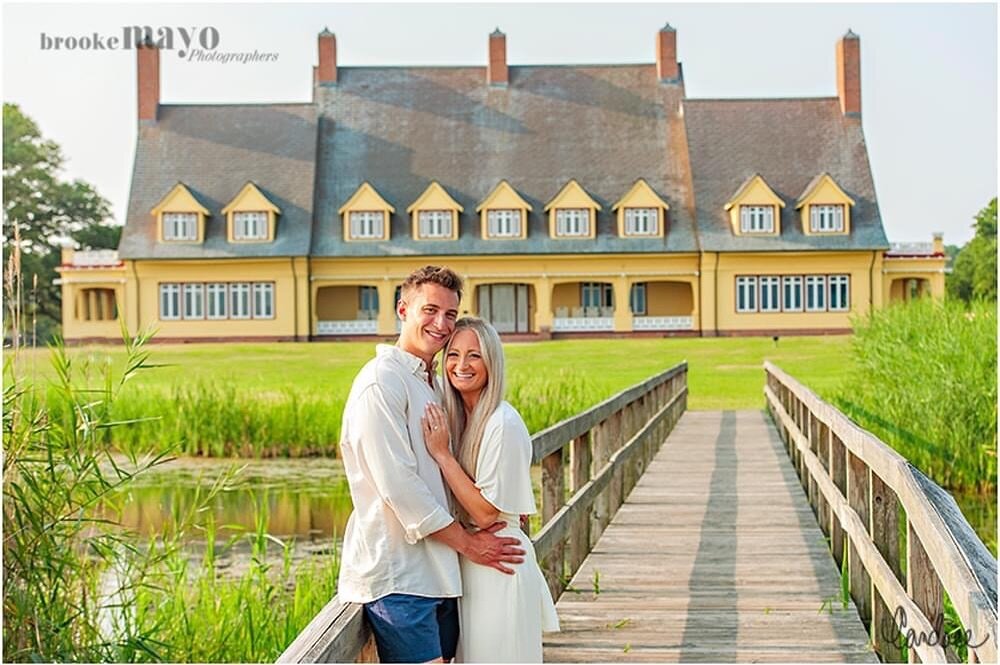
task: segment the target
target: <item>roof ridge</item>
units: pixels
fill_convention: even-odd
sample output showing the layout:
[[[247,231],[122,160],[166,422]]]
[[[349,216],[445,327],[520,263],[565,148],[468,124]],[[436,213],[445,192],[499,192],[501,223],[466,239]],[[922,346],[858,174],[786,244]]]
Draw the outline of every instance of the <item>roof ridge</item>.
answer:
[[[781,97],[741,97],[725,98],[721,97],[701,98],[684,97],[684,102],[736,102],[759,101],[824,101],[839,100],[838,96],[818,96],[798,97],[785,96]]]
[[[338,70],[392,69],[486,69],[487,65],[471,64],[466,65],[428,64],[418,64],[396,65],[384,64],[386,65],[338,65]],[[508,69],[549,68],[598,67],[608,67],[612,68],[623,67],[656,66],[651,62],[636,62],[632,63],[562,63],[540,64],[509,64]]]
[[[179,108],[202,107],[243,107],[284,106],[316,106],[315,102],[246,102],[242,103],[222,102],[173,103],[162,103],[158,104],[160,108]]]

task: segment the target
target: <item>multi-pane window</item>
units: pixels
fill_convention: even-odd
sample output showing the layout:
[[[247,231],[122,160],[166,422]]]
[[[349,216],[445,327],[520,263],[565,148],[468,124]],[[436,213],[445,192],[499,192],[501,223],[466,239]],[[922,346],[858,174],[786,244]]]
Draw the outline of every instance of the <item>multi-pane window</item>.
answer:
[[[163,234],[164,240],[172,241],[173,240],[182,241],[197,240],[197,213],[165,212],[162,216]]]
[[[181,319],[180,296],[181,288],[180,284],[170,283],[160,285],[160,314],[159,318],[163,320]]]
[[[775,312],[780,311],[781,307],[780,298],[780,278],[777,276],[759,276],[760,306],[760,312]]]
[[[736,283],[737,312],[757,312],[757,288],[758,282],[756,276],[737,276]]]
[[[183,284],[183,318],[188,319],[199,319],[204,318],[204,285],[199,283]]]
[[[774,206],[768,205],[746,205],[740,207],[740,218],[741,232],[746,233],[774,233]]]
[[[826,308],[826,278],[822,275],[808,275],[805,277],[806,297],[806,311],[824,311]]]
[[[355,239],[384,238],[384,223],[385,213],[382,211],[354,211],[349,214],[350,228],[350,236]]]
[[[591,307],[611,307],[613,302],[612,285],[608,283],[581,283],[581,303],[584,308]]]
[[[626,236],[637,235],[655,235],[657,232],[658,216],[658,208],[625,208],[624,221],[624,232]]]
[[[590,211],[587,209],[556,209],[556,236],[565,236],[569,237],[578,236],[586,236],[590,235]]]
[[[633,314],[639,316],[645,316],[647,312],[646,297],[646,283],[637,283],[632,285],[630,292],[630,309]]]
[[[427,210],[423,211],[419,211],[418,216],[419,238],[450,238],[452,235],[452,219],[453,215],[452,211],[444,210]]]
[[[359,310],[370,318],[375,318],[379,309],[378,298],[378,292],[376,287],[368,286],[362,286],[358,288],[359,298]]]
[[[253,283],[253,317],[258,319],[263,318],[274,318],[274,287],[273,283]]]
[[[513,209],[497,209],[495,210],[489,210],[487,214],[487,231],[488,237],[500,238],[503,237],[521,237],[521,211]]]
[[[802,289],[803,281],[802,276],[785,276],[782,278],[783,284],[783,305],[782,309],[785,311],[802,311],[803,307]]]
[[[212,319],[224,319],[228,317],[227,298],[228,285],[225,283],[210,283],[206,285],[207,299],[207,318]]]
[[[234,240],[258,240],[267,239],[268,235],[268,216],[266,212],[260,211],[253,212],[234,212],[233,221],[234,226],[233,233]]]
[[[232,283],[230,286],[230,318],[237,319],[247,319],[251,318],[250,300],[250,283]]]
[[[844,205],[810,205],[810,230],[813,232],[844,232]]]
[[[829,296],[829,309],[832,311],[846,311],[850,309],[849,290],[849,275],[830,275],[828,278]]]

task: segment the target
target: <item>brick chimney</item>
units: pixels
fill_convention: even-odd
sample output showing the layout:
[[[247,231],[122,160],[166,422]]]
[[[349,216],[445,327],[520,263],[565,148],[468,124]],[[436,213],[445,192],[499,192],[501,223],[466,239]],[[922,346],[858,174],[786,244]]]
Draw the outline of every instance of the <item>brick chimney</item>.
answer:
[[[656,54],[657,76],[661,82],[676,82],[679,78],[679,68],[676,50],[676,30],[667,22],[664,27],[657,33],[656,42]]]
[[[837,85],[841,108],[843,113],[850,116],[861,116],[860,38],[851,29],[837,42],[836,50]]]
[[[487,76],[488,74],[488,84],[492,86],[507,86],[509,79],[509,75],[506,54],[506,35],[497,28],[489,36],[489,46]]]
[[[317,82],[321,84],[328,83],[337,83],[336,39],[334,34],[325,27],[318,37],[319,64],[317,68]]]
[[[160,93],[160,63],[159,48],[150,41],[137,45],[137,82],[138,116],[139,121],[147,121],[156,122]]]
[[[934,254],[944,256],[946,252],[942,232],[934,232],[932,236],[932,246]]]

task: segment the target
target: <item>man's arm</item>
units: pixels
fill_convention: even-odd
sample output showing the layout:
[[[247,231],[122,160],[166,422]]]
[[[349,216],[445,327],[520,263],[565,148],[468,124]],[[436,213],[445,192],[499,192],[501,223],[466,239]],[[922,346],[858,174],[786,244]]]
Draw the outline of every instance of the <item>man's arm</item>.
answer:
[[[503,522],[498,522],[483,530],[470,534],[456,521],[448,526],[433,533],[429,537],[447,545],[475,563],[493,568],[510,575],[515,571],[502,564],[507,563],[523,563],[525,551],[520,547],[520,541],[514,537],[496,537],[493,533],[507,525]]]

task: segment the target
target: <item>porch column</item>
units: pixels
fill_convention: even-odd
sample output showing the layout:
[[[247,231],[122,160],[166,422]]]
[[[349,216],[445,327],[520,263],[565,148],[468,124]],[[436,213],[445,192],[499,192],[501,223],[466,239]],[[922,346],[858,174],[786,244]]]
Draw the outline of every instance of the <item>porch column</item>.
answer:
[[[554,315],[552,309],[552,286],[547,278],[543,278],[534,283],[534,287],[536,300],[535,323],[533,332],[546,333],[551,332],[554,320]]]
[[[716,287],[718,254],[713,252],[706,252],[701,254],[699,270],[698,289],[700,319],[696,328],[702,336],[709,337],[718,336],[718,324],[716,318]]]
[[[377,325],[377,334],[387,336],[397,336],[396,324],[397,318],[394,298],[395,292],[395,283],[387,279],[383,279],[377,286],[379,306]]]
[[[630,309],[629,297],[630,293],[629,281],[624,275],[616,278],[612,281],[613,286],[614,300],[613,330],[616,332],[631,332],[633,328],[632,315]]]
[[[99,317],[98,302],[97,298],[98,294],[96,290],[91,288],[86,291],[87,297],[87,314],[86,319],[90,321],[94,320]]]

